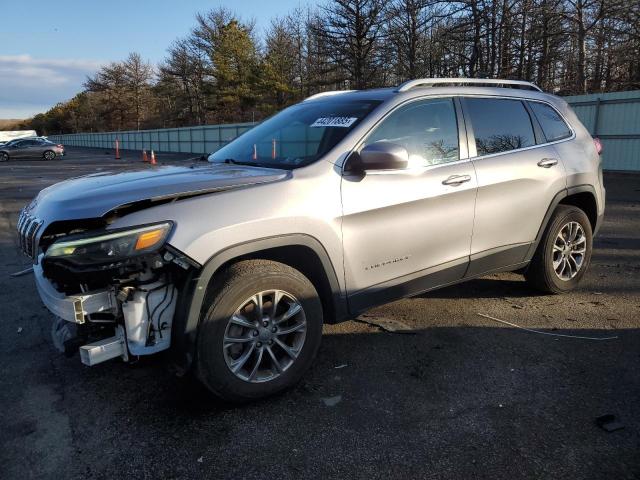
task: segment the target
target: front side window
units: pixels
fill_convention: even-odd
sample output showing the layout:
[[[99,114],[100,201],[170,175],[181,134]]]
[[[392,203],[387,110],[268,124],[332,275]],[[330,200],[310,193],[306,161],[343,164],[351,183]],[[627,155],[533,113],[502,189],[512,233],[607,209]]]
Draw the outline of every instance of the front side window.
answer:
[[[288,108],[248,131],[226,146],[209,156],[209,161],[218,163],[223,162],[289,169],[297,168],[311,164],[327,153],[382,102],[373,100],[342,100],[333,97],[332,99],[304,102]]]
[[[514,150],[536,145],[533,127],[528,113],[521,100],[476,98],[464,98],[465,114],[471,121],[475,138],[477,155],[482,156]]]
[[[409,154],[409,167],[415,167],[435,165],[459,160],[459,144],[457,122],[455,107],[451,98],[442,98],[413,102],[400,108],[388,116],[365,140],[364,146],[381,141],[394,143],[405,147]]]
[[[570,137],[572,133],[568,126],[557,112],[550,106],[546,104],[538,102],[529,102],[529,105],[540,125],[548,143]]]

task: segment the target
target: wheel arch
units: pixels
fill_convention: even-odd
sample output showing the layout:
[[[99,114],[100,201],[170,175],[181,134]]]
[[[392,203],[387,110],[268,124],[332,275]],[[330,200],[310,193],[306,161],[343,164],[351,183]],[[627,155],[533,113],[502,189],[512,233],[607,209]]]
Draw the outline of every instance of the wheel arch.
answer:
[[[594,237],[598,229],[601,219],[598,215],[597,197],[593,186],[585,184],[564,189],[555,195],[545,215],[535,240],[531,245],[525,257],[525,261],[530,261],[533,257],[538,246],[543,237],[553,213],[560,204],[567,205],[572,205],[582,209],[586,214],[590,222]]]
[[[183,304],[178,306],[173,324],[172,337],[173,362],[181,372],[188,370],[194,360],[197,334],[204,307],[207,293],[215,282],[216,276],[228,266],[239,261],[251,259],[260,259],[276,261],[300,270],[314,285],[319,294],[325,317],[325,323],[336,323],[350,318],[345,295],[341,289],[336,271],[328,254],[320,242],[313,237],[305,234],[294,234],[254,240],[230,247],[212,256],[186,283],[187,291],[183,297]]]
[[[582,190],[574,193],[570,193],[559,202],[559,204],[576,206],[577,207],[584,211],[588,218],[592,228],[592,232],[596,232],[598,218],[597,205],[597,201],[594,193],[588,190]]]

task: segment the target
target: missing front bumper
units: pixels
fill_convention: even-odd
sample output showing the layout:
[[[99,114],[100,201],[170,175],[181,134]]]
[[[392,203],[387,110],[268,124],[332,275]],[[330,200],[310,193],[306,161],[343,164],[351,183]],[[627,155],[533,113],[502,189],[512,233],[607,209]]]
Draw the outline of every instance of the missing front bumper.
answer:
[[[114,294],[108,290],[78,295],[66,296],[62,293],[57,291],[53,285],[44,276],[40,262],[33,267],[35,280],[36,285],[41,298],[46,307],[55,315],[67,321],[82,324],[85,322],[85,316],[95,313],[114,312],[116,308],[116,300]]]
[[[107,287],[103,290],[68,296],[56,289],[55,285],[44,276],[40,262],[33,267],[36,285],[41,298],[46,307],[57,317],[52,330],[52,338],[58,350],[67,354],[80,348],[81,360],[85,365],[94,365],[110,359],[119,357],[126,361],[130,355],[136,356],[153,354],[170,348],[172,323],[177,303],[178,291],[166,276],[151,282],[139,284],[127,290],[120,290],[117,298],[115,289]],[[115,336],[105,338],[101,337],[107,329],[115,328]],[[92,343],[81,345],[96,335],[100,339]],[[97,313],[110,314],[106,316],[90,316]],[[144,272],[147,278],[153,277],[150,272]],[[59,322],[68,323],[68,327]]]

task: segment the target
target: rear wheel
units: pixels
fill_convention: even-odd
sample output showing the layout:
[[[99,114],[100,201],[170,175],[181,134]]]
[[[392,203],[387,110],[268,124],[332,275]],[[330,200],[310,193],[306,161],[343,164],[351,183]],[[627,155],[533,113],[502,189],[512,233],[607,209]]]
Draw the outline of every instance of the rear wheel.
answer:
[[[49,150],[44,152],[43,156],[45,160],[52,160],[56,158],[56,153],[53,151]]]
[[[261,398],[283,391],[296,383],[310,366],[317,352],[321,340],[323,317],[321,303],[313,284],[300,272],[284,264],[262,260],[248,260],[232,265],[217,279],[215,288],[208,296],[206,313],[199,327],[197,346],[197,376],[216,395],[227,401],[244,402]]]
[[[0,162],[7,162],[9,160],[9,156],[8,153],[4,152],[0,152]]]
[[[566,205],[560,205],[553,214],[542,240],[525,274],[526,281],[539,290],[550,293],[562,293],[570,291],[576,288],[584,275],[589,265],[592,251],[592,233],[590,221],[584,212],[577,207]]]

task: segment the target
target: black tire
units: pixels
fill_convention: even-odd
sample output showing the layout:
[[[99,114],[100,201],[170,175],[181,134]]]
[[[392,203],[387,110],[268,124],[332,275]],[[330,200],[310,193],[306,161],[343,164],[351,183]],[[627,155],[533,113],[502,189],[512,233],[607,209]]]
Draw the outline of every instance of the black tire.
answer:
[[[205,312],[198,329],[196,361],[196,375],[211,392],[223,400],[236,403],[241,403],[259,399],[281,392],[295,385],[313,362],[321,341],[323,318],[322,306],[316,290],[313,285],[301,272],[281,263],[263,260],[246,260],[232,265],[214,279],[214,286],[207,296]],[[223,342],[230,319],[246,300],[257,294],[273,289],[282,290],[293,295],[303,310],[302,314],[306,322],[305,337],[295,360],[275,378],[258,383],[253,383],[234,374],[228,366]]]
[[[593,238],[591,224],[586,214],[578,207],[567,205],[559,205],[551,218],[540,243],[528,268],[525,273],[525,279],[533,287],[545,293],[559,294],[575,290],[589,267],[592,251],[592,242]],[[575,222],[579,224],[585,236],[585,250],[581,265],[576,274],[571,279],[561,279],[554,269],[554,244],[562,228],[571,222]],[[575,263],[570,264],[575,267]]]
[[[51,161],[55,159],[56,158],[56,154],[54,151],[48,150],[43,153],[43,158],[46,160]]]
[[[9,156],[8,153],[4,152],[0,152],[0,162],[7,162],[9,160]]]

